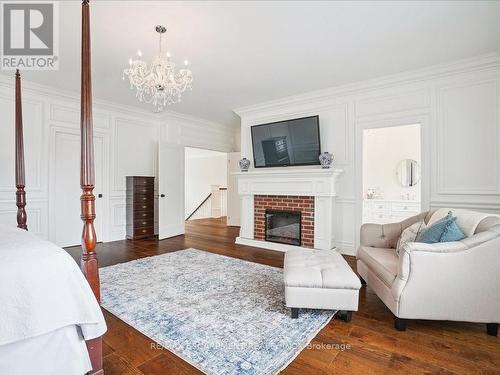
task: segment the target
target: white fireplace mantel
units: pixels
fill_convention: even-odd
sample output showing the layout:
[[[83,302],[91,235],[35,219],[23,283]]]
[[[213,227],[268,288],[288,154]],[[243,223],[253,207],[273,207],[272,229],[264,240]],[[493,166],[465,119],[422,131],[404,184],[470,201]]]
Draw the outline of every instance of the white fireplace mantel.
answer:
[[[294,246],[278,244],[254,239],[254,195],[280,195],[303,196],[313,196],[315,201],[314,208],[314,248],[329,250],[335,247],[334,230],[334,209],[338,178],[343,171],[339,169],[301,168],[288,167],[277,169],[253,169],[247,172],[237,172],[238,182],[238,192],[240,196],[241,210],[241,221],[240,236],[236,239],[236,243],[282,251],[286,251]]]
[[[290,167],[284,169],[274,170],[270,169],[260,170],[254,169],[247,172],[240,172],[235,174],[238,175],[238,191],[239,195],[286,195],[309,196],[336,196],[337,177],[343,172],[339,169],[334,169],[304,168],[298,169]]]

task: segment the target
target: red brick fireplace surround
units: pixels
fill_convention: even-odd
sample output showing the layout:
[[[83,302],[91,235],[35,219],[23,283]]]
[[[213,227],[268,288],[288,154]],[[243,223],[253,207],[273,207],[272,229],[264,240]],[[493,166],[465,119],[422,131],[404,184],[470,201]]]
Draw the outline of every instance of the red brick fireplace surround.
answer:
[[[265,210],[301,211],[301,246],[310,248],[314,248],[314,196],[295,196],[273,195],[255,195],[254,200],[254,240],[265,240]]]

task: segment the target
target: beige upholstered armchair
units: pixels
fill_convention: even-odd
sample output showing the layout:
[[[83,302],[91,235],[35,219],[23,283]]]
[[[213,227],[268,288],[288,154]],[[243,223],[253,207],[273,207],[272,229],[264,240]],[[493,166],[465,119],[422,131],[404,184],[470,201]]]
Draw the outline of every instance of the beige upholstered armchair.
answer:
[[[473,235],[461,241],[431,244],[408,242],[398,256],[395,250],[399,236],[403,230],[414,223],[423,219],[427,223],[434,212],[428,211],[398,223],[382,225],[376,224],[364,224],[361,228],[361,243],[357,255],[357,269],[364,282],[369,285],[395,316],[395,327],[399,330],[406,330],[406,319],[420,319],[476,322],[487,323],[487,334],[497,336],[500,319],[500,217],[489,217],[481,220]]]

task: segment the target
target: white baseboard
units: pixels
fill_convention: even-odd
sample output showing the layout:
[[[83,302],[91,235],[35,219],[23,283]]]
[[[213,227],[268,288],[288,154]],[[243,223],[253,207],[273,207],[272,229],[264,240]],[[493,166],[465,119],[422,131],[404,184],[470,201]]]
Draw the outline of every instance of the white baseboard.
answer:
[[[286,252],[290,250],[298,249],[311,250],[311,248],[277,243],[265,241],[250,239],[245,238],[241,237],[236,237],[236,244],[244,245],[272,250],[283,252]]]

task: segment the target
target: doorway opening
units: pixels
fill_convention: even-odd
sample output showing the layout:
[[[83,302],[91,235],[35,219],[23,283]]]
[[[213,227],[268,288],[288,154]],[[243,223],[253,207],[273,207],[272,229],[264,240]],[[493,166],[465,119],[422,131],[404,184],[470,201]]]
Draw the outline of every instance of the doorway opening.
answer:
[[[411,125],[364,129],[363,136],[363,223],[377,223],[382,224],[400,221],[420,213],[422,196],[421,179],[421,125],[416,123]]]
[[[228,176],[227,168],[228,162],[228,153],[198,148],[185,147],[185,221],[190,220],[212,218],[219,218],[225,221],[227,214],[227,198]]]

